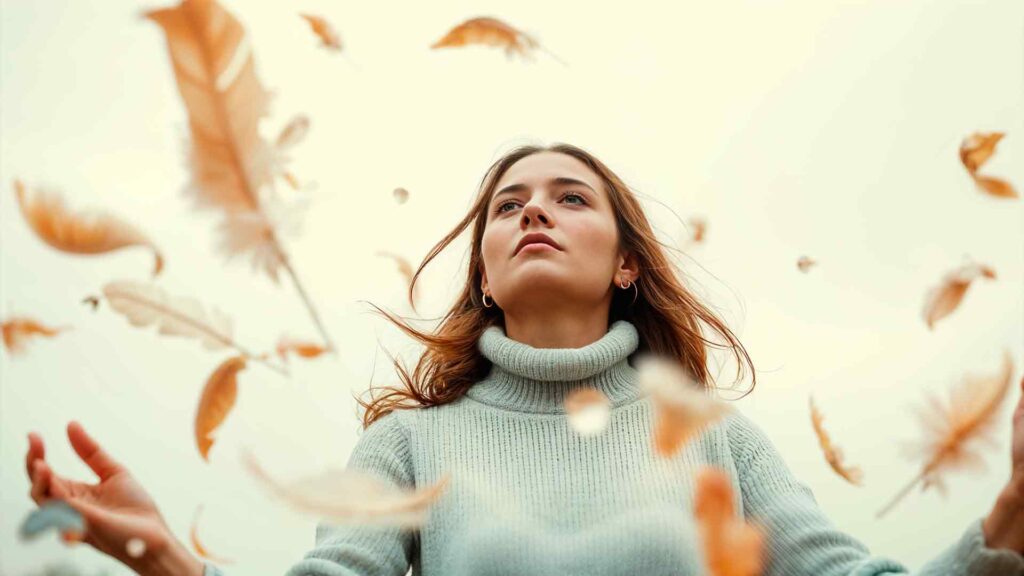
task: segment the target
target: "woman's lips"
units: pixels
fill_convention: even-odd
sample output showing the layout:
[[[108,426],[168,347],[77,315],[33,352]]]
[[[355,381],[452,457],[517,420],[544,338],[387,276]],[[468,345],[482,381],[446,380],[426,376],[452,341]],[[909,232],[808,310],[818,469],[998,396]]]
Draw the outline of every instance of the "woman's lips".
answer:
[[[533,242],[523,246],[520,250],[517,255],[520,254],[530,252],[559,251],[549,244],[541,242]]]

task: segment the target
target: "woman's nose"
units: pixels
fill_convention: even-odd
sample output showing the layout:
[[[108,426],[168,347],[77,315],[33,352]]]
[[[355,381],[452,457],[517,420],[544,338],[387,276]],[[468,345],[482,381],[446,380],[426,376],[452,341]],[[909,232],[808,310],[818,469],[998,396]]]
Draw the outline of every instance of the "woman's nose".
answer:
[[[535,203],[530,203],[525,206],[522,212],[521,221],[521,225],[524,227],[529,225],[531,221],[536,220],[545,225],[549,223],[549,217],[540,205]]]

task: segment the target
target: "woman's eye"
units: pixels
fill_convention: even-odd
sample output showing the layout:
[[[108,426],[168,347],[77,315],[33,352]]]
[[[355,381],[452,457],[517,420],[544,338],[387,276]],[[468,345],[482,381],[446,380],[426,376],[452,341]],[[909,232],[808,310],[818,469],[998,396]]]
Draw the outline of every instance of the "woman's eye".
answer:
[[[573,197],[577,198],[580,202],[580,204],[584,205],[587,203],[584,197],[580,194],[569,192],[561,198],[564,200],[568,198]],[[514,201],[506,201],[498,206],[495,210],[496,213],[501,213],[505,212],[504,208],[511,205],[515,205],[517,203]]]

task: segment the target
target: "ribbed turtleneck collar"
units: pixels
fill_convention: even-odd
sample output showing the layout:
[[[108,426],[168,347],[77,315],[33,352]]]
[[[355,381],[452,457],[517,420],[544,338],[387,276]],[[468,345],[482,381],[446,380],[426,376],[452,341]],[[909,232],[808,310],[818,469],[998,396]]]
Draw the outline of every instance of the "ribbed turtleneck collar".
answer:
[[[638,349],[639,335],[633,324],[625,320],[618,320],[612,324],[606,334],[596,341],[580,348],[536,348],[509,338],[501,326],[495,325],[483,330],[476,348],[493,363],[489,374],[470,388],[466,395],[474,400],[508,410],[538,413],[565,413],[564,400],[572,390],[581,387],[594,387],[606,395],[614,407],[639,398],[642,394],[637,383],[637,370],[628,363],[628,356]]]

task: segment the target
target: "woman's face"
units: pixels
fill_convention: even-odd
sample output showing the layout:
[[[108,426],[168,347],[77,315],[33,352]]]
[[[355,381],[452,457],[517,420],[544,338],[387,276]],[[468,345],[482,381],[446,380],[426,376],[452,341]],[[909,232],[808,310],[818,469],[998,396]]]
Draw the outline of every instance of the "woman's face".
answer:
[[[635,274],[621,269],[624,260],[619,251],[619,237],[612,206],[600,179],[587,165],[572,156],[555,152],[541,152],[520,159],[505,172],[497,184],[488,208],[488,215],[482,241],[482,289],[507,313],[541,312],[554,306],[588,308],[610,303],[616,279],[622,277],[635,279]],[[531,245],[517,252],[517,247],[525,236],[538,233],[548,236],[557,246]]]

